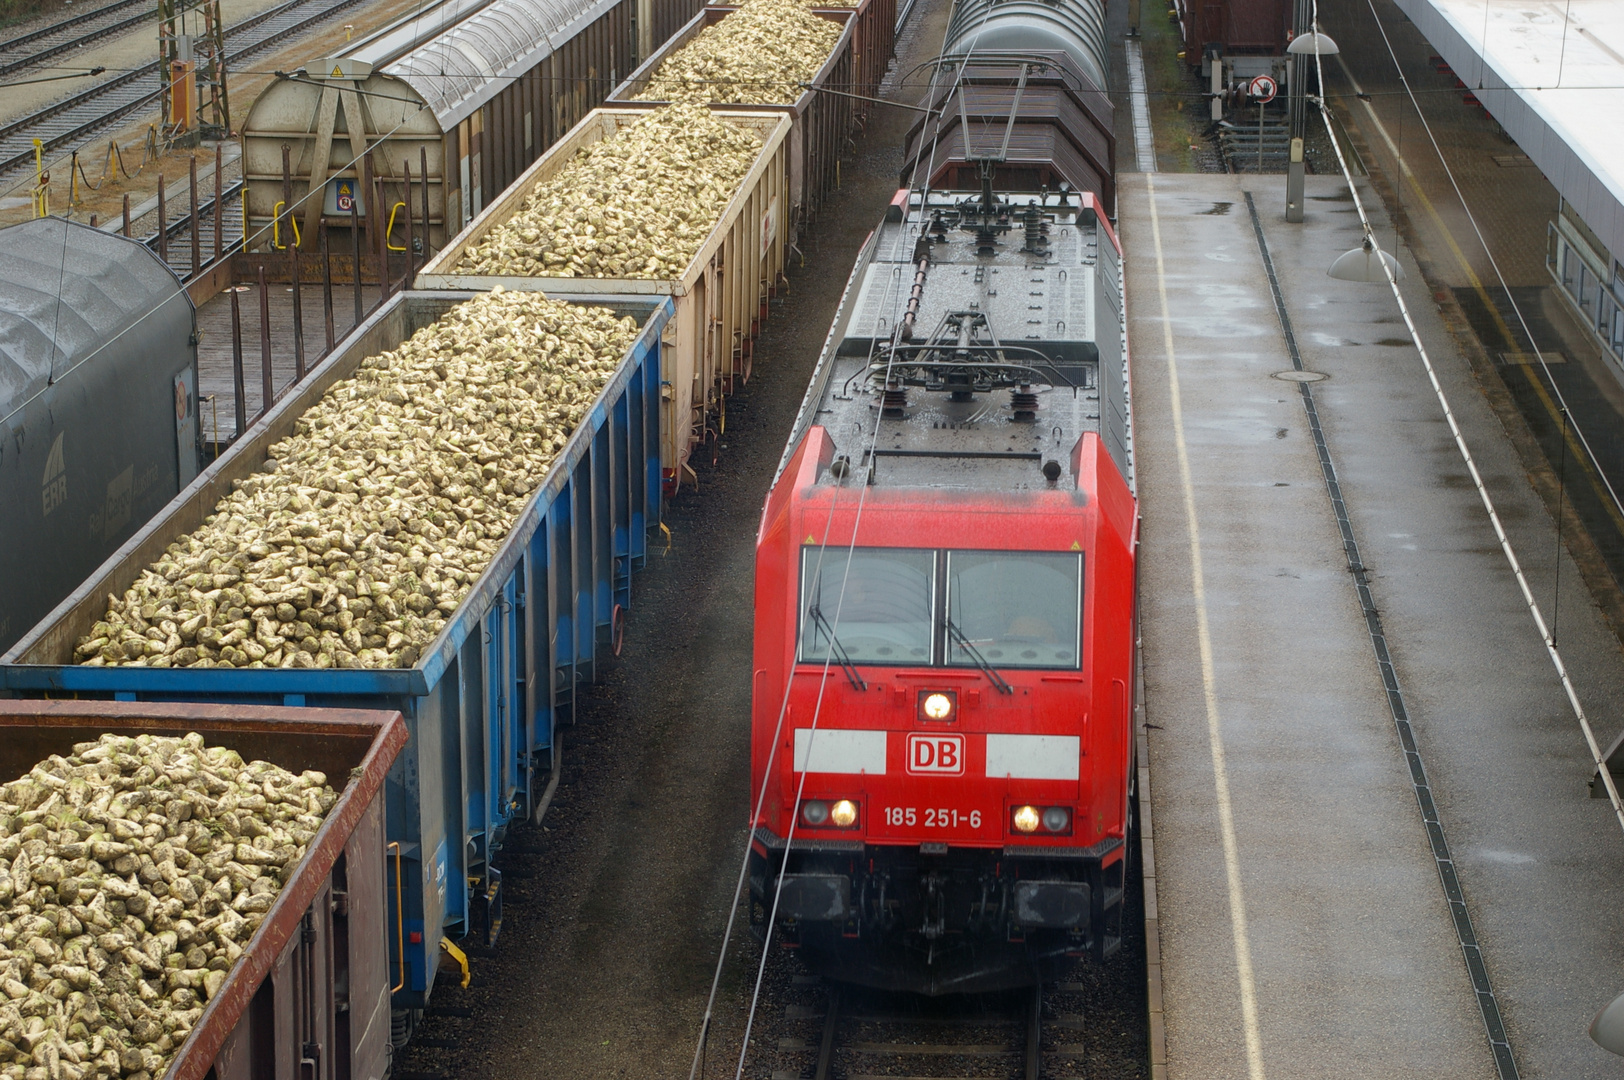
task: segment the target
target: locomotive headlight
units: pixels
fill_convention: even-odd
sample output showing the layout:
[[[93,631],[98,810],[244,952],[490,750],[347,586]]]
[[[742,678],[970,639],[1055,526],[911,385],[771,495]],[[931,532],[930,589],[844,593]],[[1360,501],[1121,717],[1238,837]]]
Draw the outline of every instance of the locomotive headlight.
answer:
[[[810,800],[803,803],[801,813],[804,822],[808,825],[816,827],[824,825],[830,817],[830,808],[827,802],[820,800]]]
[[[918,706],[920,719],[934,721],[949,721],[954,719],[956,711],[956,693],[949,691],[929,691],[920,693]]]
[[[1062,807],[1047,807],[1042,812],[1041,818],[1043,826],[1047,831],[1056,833],[1064,831],[1069,824],[1070,816],[1068,810]]]
[[[829,810],[829,818],[833,825],[842,828],[848,828],[854,825],[858,816],[858,809],[856,803],[850,800],[843,799],[834,803]]]
[[[1024,805],[1015,810],[1012,819],[1015,829],[1022,833],[1033,833],[1038,829],[1040,822],[1040,813],[1036,807],[1029,805]]]

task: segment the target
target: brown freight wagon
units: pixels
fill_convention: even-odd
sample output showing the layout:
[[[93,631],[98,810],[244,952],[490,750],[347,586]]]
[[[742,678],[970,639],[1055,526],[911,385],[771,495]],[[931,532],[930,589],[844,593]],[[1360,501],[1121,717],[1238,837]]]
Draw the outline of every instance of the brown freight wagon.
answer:
[[[391,1055],[391,968],[388,939],[396,924],[384,839],[384,782],[392,762],[407,740],[406,725],[398,712],[79,700],[0,700],[0,780],[13,780],[52,754],[70,754],[74,744],[98,739],[102,734],[179,736],[198,731],[209,743],[298,772],[312,768],[326,773],[340,795],[257,931],[172,1061],[162,1080],[380,1080],[389,1074]]]
[[[849,91],[854,79],[854,36],[857,12],[851,8],[815,8],[814,14],[841,25],[844,30],[806,89],[791,103],[712,103],[715,110],[770,112],[786,115],[792,120],[787,139],[787,179],[792,243],[796,229],[836,185],[839,158],[849,138],[853,120],[853,98],[840,93],[825,93],[826,89]],[[645,89],[668,59],[689,45],[701,32],[719,23],[739,8],[719,5],[704,8],[614,91],[604,106],[617,109],[643,109],[659,107],[667,102],[633,100]]]

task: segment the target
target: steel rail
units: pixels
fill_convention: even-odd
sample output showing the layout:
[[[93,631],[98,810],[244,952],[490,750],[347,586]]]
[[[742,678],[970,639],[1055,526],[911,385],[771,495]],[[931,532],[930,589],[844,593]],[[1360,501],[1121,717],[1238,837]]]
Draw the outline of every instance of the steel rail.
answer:
[[[1024,1051],[1024,1080],[1040,1080],[1042,1069],[1042,1013],[1043,987],[1041,982],[1034,985],[1026,1019],[1026,1041]],[[1096,935],[1103,935],[1104,929],[1098,927],[1093,930]]]
[[[88,33],[49,45],[7,63],[0,63],[0,79],[24,68],[36,67],[50,58],[76,49],[80,49],[101,37],[108,37],[157,17],[154,11],[144,10],[105,26],[99,26]],[[122,0],[122,3],[110,3],[105,10],[110,11],[125,7],[139,0]],[[0,44],[0,55],[11,51],[12,43]],[[51,32],[61,31],[62,26],[52,26]],[[93,11],[93,15],[101,15],[101,11]]]
[[[850,1019],[855,1022],[892,1024],[902,1029],[902,1035],[895,1044],[899,1055],[951,1056],[956,1044],[912,1041],[908,1038],[909,1026],[938,1027],[944,1022],[940,1019],[855,1015],[849,1017],[842,1011],[846,1001],[838,984],[829,984],[828,1000],[811,1080],[834,1080],[834,1056],[841,1047],[838,1034],[842,1020]],[[1019,1058],[1018,1080],[1040,1080],[1042,1073],[1042,1032],[1043,988],[1039,983],[1033,987],[1019,1015],[997,1018],[997,1025],[1012,1024],[1018,1028],[1021,1044],[1017,1050],[1005,1051],[994,1046],[966,1045],[961,1048],[968,1056]],[[945,1021],[949,1027],[978,1028],[990,1026],[986,1017],[967,1016]],[[848,1048],[863,1053],[875,1052],[872,1044],[856,1043]],[[969,1077],[945,1076],[943,1080],[973,1080]]]
[[[0,42],[0,52],[7,52],[43,39],[67,29],[132,7],[144,7],[146,0],[116,0],[116,2],[75,15],[34,31]]]
[[[99,112],[65,131],[41,139],[41,150],[50,152],[158,100],[163,91],[158,62],[154,62],[54,104],[0,127],[0,144],[94,99],[129,86],[136,95]],[[303,31],[346,9],[359,4],[362,0],[333,0],[303,18],[256,38],[227,53],[227,64],[242,59]],[[226,30],[227,39],[246,34],[272,21],[318,4],[321,0],[290,0],[283,4],[253,16]],[[0,159],[0,177],[33,160],[36,149],[31,144]],[[131,87],[141,79],[150,79],[154,87]]]

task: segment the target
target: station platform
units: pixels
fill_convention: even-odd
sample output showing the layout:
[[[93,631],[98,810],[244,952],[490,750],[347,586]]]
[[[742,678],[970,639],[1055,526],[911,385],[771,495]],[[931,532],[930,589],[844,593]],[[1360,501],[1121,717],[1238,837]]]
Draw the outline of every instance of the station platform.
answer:
[[[1307,221],[1287,225],[1283,177],[1139,174],[1123,175],[1118,214],[1126,256],[1142,530],[1144,717],[1147,730],[1164,1057],[1154,1068],[1171,1080],[1284,1077],[1614,1077],[1624,1065],[1585,1036],[1590,1017],[1624,987],[1624,837],[1607,801],[1589,798],[1591,759],[1388,287],[1331,280],[1325,269],[1361,236],[1342,178],[1308,177]],[[1559,644],[1604,747],[1618,733],[1624,660],[1413,256],[1401,246],[1405,294],[1450,403],[1546,618],[1558,607]],[[1268,248],[1304,372],[1295,370],[1260,245]],[[1372,189],[1360,181],[1380,236],[1393,236]],[[1336,502],[1321,460],[1334,470]]]

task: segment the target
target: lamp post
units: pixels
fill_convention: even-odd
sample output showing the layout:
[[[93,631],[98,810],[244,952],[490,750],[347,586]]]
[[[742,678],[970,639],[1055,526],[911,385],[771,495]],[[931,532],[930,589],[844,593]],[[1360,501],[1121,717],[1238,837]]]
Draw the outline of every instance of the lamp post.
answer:
[[[1336,54],[1339,50],[1334,41],[1327,35],[1319,31],[1310,11],[1311,0],[1295,0],[1295,26],[1313,26],[1308,32],[1295,35],[1285,50],[1290,61],[1288,95],[1290,135],[1287,177],[1287,197],[1286,218],[1288,222],[1301,223],[1304,219],[1305,164],[1304,157],[1304,138],[1306,126],[1306,80],[1311,66],[1305,61],[1317,54],[1322,57]]]

